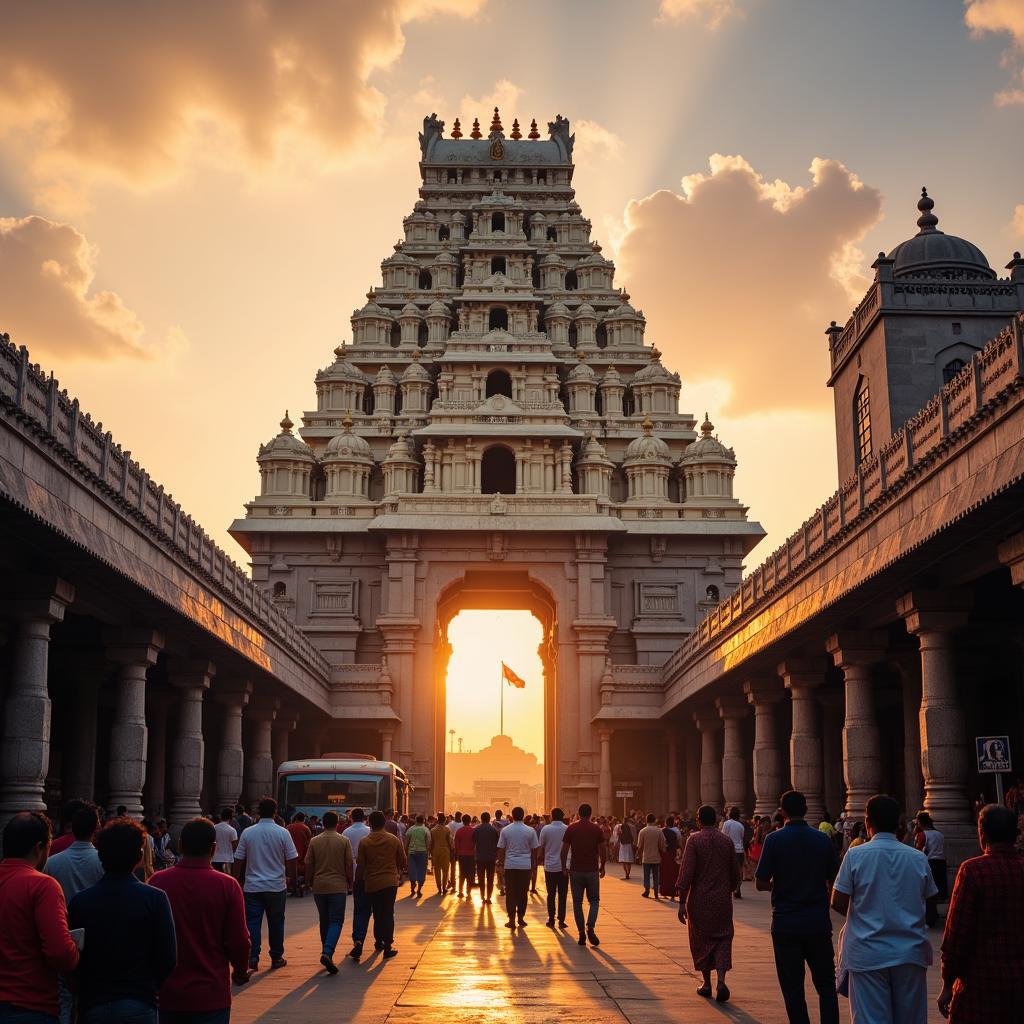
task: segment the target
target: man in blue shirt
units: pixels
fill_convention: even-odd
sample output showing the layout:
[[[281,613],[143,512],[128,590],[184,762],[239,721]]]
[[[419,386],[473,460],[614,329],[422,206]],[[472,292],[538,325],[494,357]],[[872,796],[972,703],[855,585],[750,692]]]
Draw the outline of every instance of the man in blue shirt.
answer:
[[[838,1024],[839,1016],[829,904],[829,890],[838,869],[837,851],[827,835],[809,826],[805,819],[807,804],[804,795],[797,791],[788,791],[781,796],[781,809],[786,822],[782,828],[766,836],[755,875],[756,889],[771,892],[772,914],[771,932],[777,973],[790,1024],[810,1024],[804,991],[804,964],[808,965],[819,1000],[821,1024]]]

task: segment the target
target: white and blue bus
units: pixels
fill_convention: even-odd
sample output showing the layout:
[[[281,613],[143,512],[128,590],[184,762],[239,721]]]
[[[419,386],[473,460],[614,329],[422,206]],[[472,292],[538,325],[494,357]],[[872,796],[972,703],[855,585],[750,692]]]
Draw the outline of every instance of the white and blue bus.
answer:
[[[368,814],[372,811],[394,809],[397,815],[407,814],[412,787],[404,770],[392,762],[380,761],[372,755],[357,753],[329,753],[317,758],[287,761],[278,766],[277,777],[278,804],[287,821],[297,811],[322,817],[326,811],[333,810],[345,817],[358,807]]]

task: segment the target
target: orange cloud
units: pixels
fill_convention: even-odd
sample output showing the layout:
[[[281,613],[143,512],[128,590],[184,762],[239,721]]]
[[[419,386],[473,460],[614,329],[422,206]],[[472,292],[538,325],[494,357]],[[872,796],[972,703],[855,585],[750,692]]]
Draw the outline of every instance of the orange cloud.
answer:
[[[1024,204],[1019,204],[1015,206],[1011,229],[1014,236],[1018,238],[1024,239]]]
[[[647,337],[666,353],[666,364],[679,370],[685,381],[725,380],[730,386],[727,411],[734,413],[794,406],[811,407],[826,402],[827,348],[823,330],[831,318],[841,321],[867,283],[860,273],[863,261],[854,244],[879,220],[882,196],[837,161],[815,158],[810,167],[811,185],[794,188],[782,181],[767,182],[743,157],[715,155],[710,158],[710,174],[693,174],[682,179],[682,194],[664,190],[628,205],[618,254],[619,278],[633,287],[633,303],[643,305],[651,326]]]
[[[1012,69],[1014,84],[996,94],[993,100],[997,106],[1024,104],[1024,25],[1024,4],[1019,0],[965,0],[964,20],[974,36],[979,37],[987,33],[1008,33],[1012,40],[1012,46],[1004,56],[1003,64]]]
[[[659,20],[670,21],[700,20],[710,29],[715,29],[729,17],[741,14],[737,0],[661,0],[659,7]]]
[[[474,15],[485,0],[338,0],[326,4],[317,0],[178,0],[173,4],[126,5],[116,0],[52,0],[9,9],[0,38],[0,127],[31,150],[35,175],[48,184],[71,173],[100,174],[140,185],[175,177],[191,157],[250,167],[266,165],[276,158],[294,158],[294,147],[311,146],[323,160],[346,158],[375,141],[386,99],[369,81],[373,73],[394,63],[404,48],[403,24],[437,14]]]
[[[96,251],[74,227],[34,216],[17,219],[0,217],[0,330],[10,334],[15,343],[27,345],[35,358],[50,355],[68,358],[149,357],[140,344],[144,326],[116,293],[107,290],[89,294],[95,275]],[[175,332],[175,345],[183,344],[179,331]]]

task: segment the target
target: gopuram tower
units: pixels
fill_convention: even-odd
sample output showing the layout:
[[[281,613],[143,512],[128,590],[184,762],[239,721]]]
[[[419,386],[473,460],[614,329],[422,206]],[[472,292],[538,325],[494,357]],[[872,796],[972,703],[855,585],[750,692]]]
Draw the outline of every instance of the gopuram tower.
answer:
[[[301,724],[293,751],[307,757],[330,750],[366,750],[403,765],[414,782],[413,808],[435,810],[443,800],[447,623],[463,608],[530,609],[544,626],[545,796],[568,807],[588,799],[609,814],[615,783],[629,781],[638,806],[669,806],[664,769],[668,740],[659,718],[662,700],[660,666],[712,606],[739,586],[744,558],[765,533],[732,493],[736,454],[716,438],[712,424],[679,412],[680,378],[645,341],[646,319],[620,287],[574,196],[573,134],[561,115],[547,125],[547,137],[514,121],[507,136],[496,108],[488,132],[427,118],[419,135],[421,186],[401,239],[381,264],[382,281],[351,316],[351,338],[334,349],[334,361],[315,375],[316,403],[296,435],[286,414],[279,433],[259,449],[260,492],[230,531],[251,556],[253,576],[331,662],[333,717]]]

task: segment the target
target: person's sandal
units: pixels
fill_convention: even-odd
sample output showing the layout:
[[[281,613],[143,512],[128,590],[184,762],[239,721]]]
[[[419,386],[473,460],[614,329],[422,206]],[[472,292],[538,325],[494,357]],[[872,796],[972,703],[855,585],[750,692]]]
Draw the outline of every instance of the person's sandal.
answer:
[[[721,1003],[728,1002],[730,995],[730,989],[723,983],[717,986],[717,988],[715,997],[717,1002]]]
[[[696,990],[696,993],[700,996],[706,998],[711,996],[712,990],[710,983],[699,986]]]

